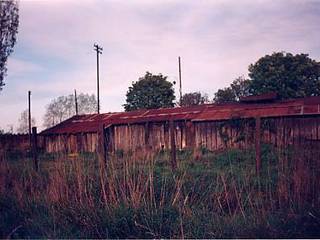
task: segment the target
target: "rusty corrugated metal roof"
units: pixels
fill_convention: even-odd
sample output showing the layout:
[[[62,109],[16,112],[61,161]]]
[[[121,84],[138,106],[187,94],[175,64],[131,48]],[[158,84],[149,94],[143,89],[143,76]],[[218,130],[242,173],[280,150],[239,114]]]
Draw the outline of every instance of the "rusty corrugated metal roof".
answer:
[[[240,97],[240,102],[262,102],[273,101],[277,100],[277,96],[278,97],[276,92],[270,92],[268,93],[261,94],[257,95],[254,95],[242,97]]]
[[[77,115],[70,118],[56,125],[41,132],[41,134],[59,134],[67,133],[88,132],[96,132],[98,128],[98,126],[102,116],[97,114],[90,114],[86,115]]]
[[[320,97],[307,97],[309,98],[304,98],[266,103],[245,103],[241,102],[222,104],[208,104],[195,106],[144,110],[140,110],[128,112],[121,112],[98,114],[78,115],[70,118],[51,128],[45,130],[40,134],[63,134],[85,132],[94,132],[98,131],[99,125],[103,123],[107,126],[114,125],[128,124],[150,122],[158,122],[172,120],[178,121],[185,120],[189,120],[197,122],[202,121],[215,121],[236,118],[269,117],[292,116],[297,115],[320,114]]]
[[[144,112],[134,113],[137,111],[129,112],[124,112],[119,114],[116,119],[112,119],[112,124],[126,124],[130,123],[151,122],[157,122],[171,120],[189,120],[193,119],[196,115],[200,114],[208,105],[200,105],[198,106],[183,107],[175,108],[168,108],[156,109],[144,110]]]
[[[242,103],[228,107],[218,109],[217,107],[213,106],[208,108],[191,121],[203,121],[224,120],[234,118],[243,118],[266,117],[273,117],[290,116],[301,115],[316,114],[320,114],[320,97],[310,97],[304,98],[280,101],[272,103],[253,103],[255,104]]]

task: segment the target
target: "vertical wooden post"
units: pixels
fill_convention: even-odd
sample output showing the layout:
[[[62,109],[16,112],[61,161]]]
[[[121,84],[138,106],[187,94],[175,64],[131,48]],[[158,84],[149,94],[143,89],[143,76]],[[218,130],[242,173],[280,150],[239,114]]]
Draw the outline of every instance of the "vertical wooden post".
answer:
[[[109,126],[108,129],[108,147],[107,152],[114,153],[115,151],[115,127],[113,126]]]
[[[175,170],[177,166],[176,157],[176,151],[175,134],[175,129],[174,125],[175,125],[173,120],[170,120],[169,124],[170,126],[170,134],[171,150],[171,164],[172,170]]]
[[[78,107],[77,94],[76,90],[75,88],[74,93],[75,106],[75,110],[77,116],[78,114]]]
[[[149,143],[149,122],[146,122],[145,125],[144,130],[145,128],[145,142],[146,148]]]
[[[182,96],[182,88],[181,73],[181,59],[179,55],[178,59],[179,69],[179,89],[180,99],[179,97],[180,102],[180,106],[181,106]]]
[[[186,123],[186,141],[187,147],[193,150],[195,150],[195,130],[194,125],[189,119]]]
[[[35,170],[38,171],[39,169],[39,165],[37,153],[37,129],[36,127],[32,127],[32,152],[34,164]]]
[[[259,176],[261,168],[261,117],[256,117],[255,126],[255,143],[256,161],[256,172]]]
[[[150,128],[149,123],[150,122],[146,122],[144,127],[145,133],[145,143],[144,141],[145,145],[144,147],[145,153],[144,151],[145,155],[145,156],[149,156],[148,155],[150,151],[149,134],[150,136],[149,126]]]
[[[94,50],[96,51],[97,55],[97,113],[100,114],[100,99],[99,82],[99,54],[103,54],[102,53],[103,48],[96,44],[94,44]]]
[[[104,168],[106,168],[106,160],[107,162],[106,153],[106,145],[105,130],[105,124],[100,124],[99,128],[98,137],[98,156],[99,160],[103,165]]]
[[[29,146],[31,150],[32,146],[32,137],[31,134],[32,134],[31,130],[32,132],[31,127],[31,91],[28,91],[28,125],[29,141]]]
[[[100,181],[102,193],[102,196],[104,200],[105,204],[107,204],[107,197],[106,184],[107,180],[106,175],[107,160],[106,155],[106,145],[105,130],[105,126],[104,124],[100,124],[99,126],[98,135],[98,153],[99,169]]]

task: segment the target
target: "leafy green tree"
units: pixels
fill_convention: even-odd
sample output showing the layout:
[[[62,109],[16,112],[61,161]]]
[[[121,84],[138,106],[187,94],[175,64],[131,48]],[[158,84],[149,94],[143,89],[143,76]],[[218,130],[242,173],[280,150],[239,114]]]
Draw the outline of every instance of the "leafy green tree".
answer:
[[[215,94],[213,101],[217,103],[230,102],[232,102],[239,101],[240,97],[248,96],[250,93],[250,87],[251,81],[242,76],[237,78],[231,83],[230,87],[225,88],[223,89],[219,89]]]
[[[199,92],[190,92],[192,93],[187,93],[182,96],[181,100],[179,105],[182,106],[188,106],[204,104],[209,102],[209,99],[207,94],[202,94]]]
[[[173,107],[175,98],[174,93],[173,85],[171,82],[167,81],[167,77],[162,75],[163,74],[154,75],[150,72],[146,72],[145,76],[141,77],[137,82],[133,82],[128,91],[126,95],[126,103],[123,105],[126,111],[130,111],[140,109],[147,109],[160,108]]]
[[[244,76],[241,76],[237,78],[231,83],[230,88],[231,88],[234,95],[236,101],[239,101],[240,97],[244,97],[250,95],[251,87],[251,82],[250,80],[245,78]]]
[[[249,77],[251,78],[250,91],[254,94],[260,94],[270,92],[277,92],[279,97],[283,99],[320,95],[320,63],[308,57],[308,54],[300,54],[294,55],[290,53],[280,52],[276,52],[271,55],[267,55],[259,59],[256,63],[249,66]]]
[[[236,101],[234,92],[232,91],[231,87],[226,87],[228,88],[220,89],[215,93],[213,100],[213,102],[218,103],[230,102],[234,102]]]
[[[1,0],[0,3],[0,92],[4,84],[4,78],[6,74],[7,70],[6,64],[8,56],[12,53],[14,46],[16,42],[16,35],[18,31],[19,19],[18,9],[18,5],[17,1],[9,0]]]

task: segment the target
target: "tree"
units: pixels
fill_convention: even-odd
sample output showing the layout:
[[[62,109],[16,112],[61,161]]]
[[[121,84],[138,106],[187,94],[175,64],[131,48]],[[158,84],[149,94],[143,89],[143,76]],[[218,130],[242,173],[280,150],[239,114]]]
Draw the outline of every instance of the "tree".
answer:
[[[146,72],[145,76],[140,78],[137,82],[133,82],[128,91],[126,95],[126,104],[123,105],[126,111],[130,111],[140,109],[164,108],[169,107],[173,107],[175,98],[174,93],[173,84],[167,81],[167,77],[162,75],[163,74],[156,75]]]
[[[240,76],[233,81],[229,87],[222,89],[220,89],[215,93],[214,102],[218,103],[229,102],[234,102],[239,101],[240,97],[248,96],[250,93],[251,80],[246,79],[242,76]]]
[[[19,123],[19,127],[18,125],[17,132],[23,134],[30,132],[29,131],[29,116],[28,109],[27,109],[22,112],[18,121]],[[32,117],[31,120],[31,127],[34,127],[36,125],[36,121],[35,118]]]
[[[91,95],[87,94],[80,93],[77,97],[78,105],[78,114],[84,114],[95,113],[97,110],[97,100],[94,94]],[[73,108],[74,110],[76,109],[74,108]],[[74,113],[75,115],[75,112]]]
[[[250,95],[251,88],[251,82],[250,80],[245,78],[244,76],[241,76],[237,78],[231,83],[230,88],[231,88],[234,95],[236,101],[239,101],[240,97],[244,97]]]
[[[235,95],[231,88],[232,87],[226,87],[228,88],[220,89],[216,92],[214,97],[213,102],[217,103],[234,102],[236,101]]]
[[[308,57],[308,54],[300,54],[294,55],[290,53],[278,52],[271,55],[267,55],[259,59],[256,63],[249,66],[249,77],[252,79],[250,89],[253,94],[260,94],[270,92],[277,92],[279,97],[283,99],[292,98],[311,96],[316,96],[320,95],[320,63]]]
[[[208,95],[206,94],[202,94],[199,92],[190,92],[192,93],[187,93],[182,96],[181,100],[179,105],[182,106],[188,106],[204,104],[209,102]]]
[[[7,70],[6,64],[8,56],[13,52],[13,48],[16,42],[16,35],[18,31],[19,20],[18,7],[18,3],[13,0],[6,0],[4,1],[0,1],[0,92],[4,84],[4,78],[6,74]]]
[[[46,106],[46,112],[44,116],[44,127],[48,128],[57,124],[71,117],[76,114],[75,108],[75,104],[74,95],[71,94],[66,96],[61,96],[57,98],[52,100],[51,103]],[[96,98],[94,94],[91,95],[87,94],[81,93],[77,96],[78,106],[78,114],[86,114],[95,113],[96,111],[97,102]]]

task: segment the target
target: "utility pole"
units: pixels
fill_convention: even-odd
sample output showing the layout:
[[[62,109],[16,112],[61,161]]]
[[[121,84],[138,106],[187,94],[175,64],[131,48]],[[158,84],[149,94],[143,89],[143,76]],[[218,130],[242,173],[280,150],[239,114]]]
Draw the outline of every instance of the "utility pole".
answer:
[[[99,54],[103,54],[102,53],[103,48],[96,44],[94,44],[94,50],[96,51],[97,57],[97,112],[99,115],[100,111],[100,102],[99,85]]]
[[[75,110],[77,116],[78,114],[78,108],[77,95],[76,89],[74,90],[75,104]]]
[[[32,140],[31,135],[31,91],[28,91],[28,125],[29,141],[29,145],[31,149]]]
[[[181,105],[182,97],[182,88],[181,73],[181,59],[179,55],[178,59],[179,69],[179,87],[180,99],[180,103]]]

